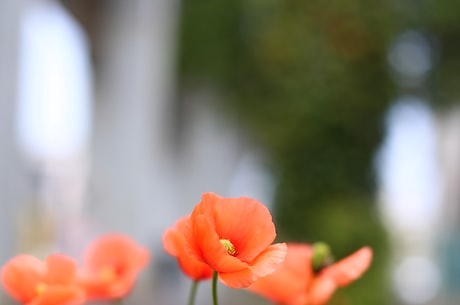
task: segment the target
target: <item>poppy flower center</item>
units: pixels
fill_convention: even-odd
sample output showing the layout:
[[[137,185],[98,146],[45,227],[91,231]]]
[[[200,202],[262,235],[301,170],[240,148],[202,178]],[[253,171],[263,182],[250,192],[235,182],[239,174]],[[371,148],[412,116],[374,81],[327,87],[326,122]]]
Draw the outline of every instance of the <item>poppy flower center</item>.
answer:
[[[113,267],[109,266],[104,266],[106,267],[101,268],[100,272],[100,276],[101,276],[103,280],[109,282],[115,279],[117,274],[115,269]]]
[[[220,239],[220,241],[224,248],[226,249],[227,253],[233,256],[236,255],[237,252],[234,245],[229,241],[231,240],[225,239]]]
[[[43,294],[47,287],[46,288],[46,284],[42,283],[40,283],[36,286],[35,291],[36,295],[39,296]]]

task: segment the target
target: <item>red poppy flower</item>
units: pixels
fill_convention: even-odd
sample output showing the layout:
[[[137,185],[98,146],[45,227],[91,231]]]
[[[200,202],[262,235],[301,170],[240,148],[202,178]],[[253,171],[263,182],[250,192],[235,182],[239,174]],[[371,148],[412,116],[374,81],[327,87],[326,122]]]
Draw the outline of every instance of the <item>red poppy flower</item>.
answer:
[[[286,244],[277,244],[271,245],[276,236],[276,232],[269,210],[258,201],[246,197],[232,198],[224,198],[212,193],[204,193],[201,201],[194,209],[184,231],[187,251],[196,259],[209,265],[214,271],[218,272],[220,280],[226,285],[233,288],[240,288],[249,286],[258,278],[272,273],[279,263],[283,261],[286,251]]]
[[[75,305],[85,303],[85,291],[77,284],[76,277],[76,271],[77,267],[74,260],[66,256],[59,254],[55,254],[47,257],[44,262],[30,255],[20,255],[16,256],[7,262],[3,267],[1,273],[1,279],[3,287],[10,296],[22,304],[31,305]]]
[[[312,262],[313,256],[312,246],[305,244],[288,244],[288,251],[284,262],[274,273],[258,280],[247,289],[278,304],[289,305],[321,305],[326,303],[330,299],[337,288],[346,286],[360,277],[369,268],[372,258],[372,250],[368,247],[364,247],[336,263],[326,267],[315,273]]]
[[[148,264],[150,255],[147,249],[137,244],[127,236],[116,234],[109,234],[94,241],[87,249],[84,256],[84,264],[80,274],[80,282],[85,287],[87,295],[89,299],[104,300],[110,300],[122,298],[130,292],[140,271]]]
[[[194,280],[205,280],[212,277],[213,270],[206,264],[189,255],[186,250],[184,234],[185,228],[190,216],[188,215],[178,220],[175,224],[173,228],[168,228],[163,235],[163,245],[166,252],[172,256],[176,257],[180,267],[184,273]]]

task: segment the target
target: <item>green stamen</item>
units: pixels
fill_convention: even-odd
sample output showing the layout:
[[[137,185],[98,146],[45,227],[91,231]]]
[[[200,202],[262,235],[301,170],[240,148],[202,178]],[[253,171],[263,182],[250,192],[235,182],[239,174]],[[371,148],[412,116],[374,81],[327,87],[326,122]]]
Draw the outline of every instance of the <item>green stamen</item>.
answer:
[[[237,252],[234,245],[229,241],[231,240],[225,239],[220,239],[220,241],[224,248],[226,249],[227,253],[233,256],[237,253]]]

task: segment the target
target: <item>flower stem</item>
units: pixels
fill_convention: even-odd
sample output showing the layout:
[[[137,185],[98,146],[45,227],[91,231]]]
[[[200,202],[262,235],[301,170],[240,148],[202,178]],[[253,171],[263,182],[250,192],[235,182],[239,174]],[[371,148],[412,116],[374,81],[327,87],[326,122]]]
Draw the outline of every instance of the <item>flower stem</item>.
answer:
[[[122,298],[117,298],[119,299],[115,299],[111,302],[112,304],[113,305],[123,305],[123,301]]]
[[[199,281],[193,281],[192,284],[190,291],[188,302],[188,305],[194,305],[195,301],[196,294]]]
[[[212,282],[212,291],[213,305],[218,305],[217,294],[217,282],[218,274],[215,270],[213,273]]]

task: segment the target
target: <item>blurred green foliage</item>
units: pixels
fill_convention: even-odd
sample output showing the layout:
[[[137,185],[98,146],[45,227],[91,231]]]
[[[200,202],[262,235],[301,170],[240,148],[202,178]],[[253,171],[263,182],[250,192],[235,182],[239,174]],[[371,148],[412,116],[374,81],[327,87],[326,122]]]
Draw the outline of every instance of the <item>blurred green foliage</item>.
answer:
[[[432,84],[431,89],[433,98],[436,102],[436,107],[441,108],[449,107],[454,104],[458,103],[460,96],[460,86],[458,86],[460,79],[460,21],[460,1],[452,0],[429,0],[426,5],[428,13],[427,23],[422,23],[422,27],[431,37],[436,48],[435,59],[435,68],[433,72]]]
[[[395,93],[387,71],[386,56],[388,45],[400,26],[395,21],[396,15],[386,0],[315,1],[285,0],[191,0],[183,2],[180,37],[180,76],[182,86],[204,83],[218,88],[223,94],[225,111],[233,110],[250,131],[252,139],[268,151],[271,162],[270,166],[277,182],[275,215],[280,239],[311,242],[327,241],[338,259],[366,244],[371,245],[375,252],[375,260],[371,269],[360,283],[339,292],[330,304],[361,304],[374,305],[385,304],[388,300],[385,271],[388,254],[386,235],[376,214],[373,163],[374,154],[382,138],[382,118],[390,100]]]

